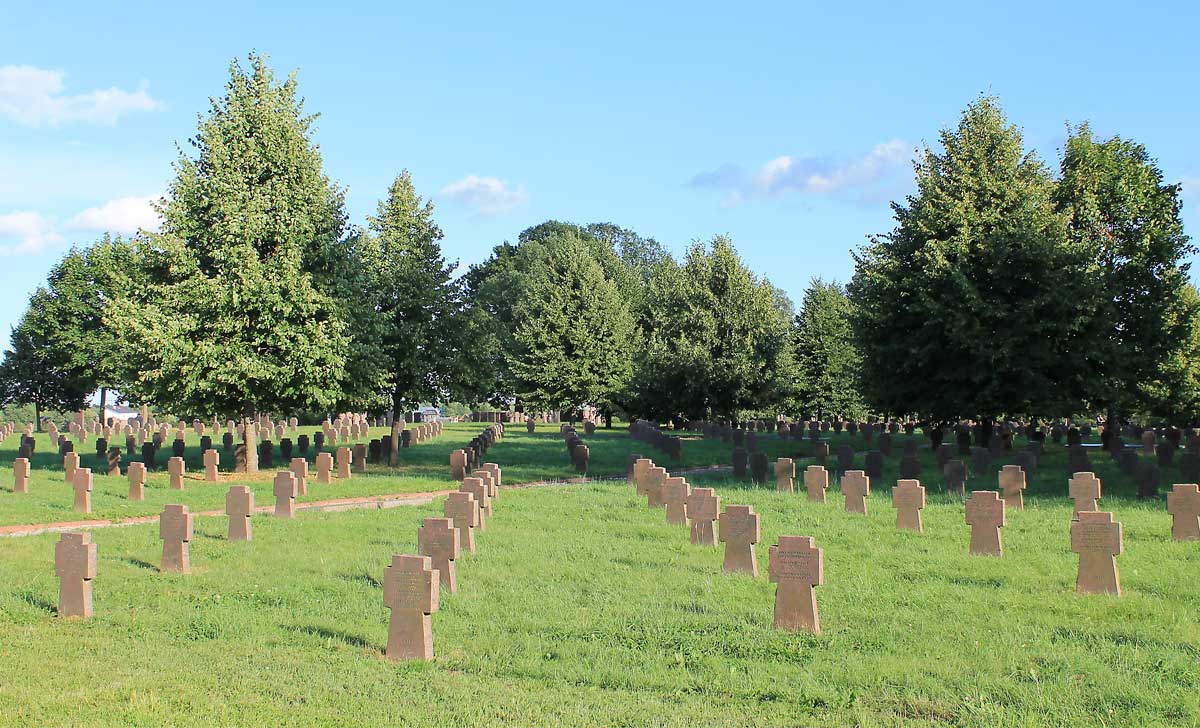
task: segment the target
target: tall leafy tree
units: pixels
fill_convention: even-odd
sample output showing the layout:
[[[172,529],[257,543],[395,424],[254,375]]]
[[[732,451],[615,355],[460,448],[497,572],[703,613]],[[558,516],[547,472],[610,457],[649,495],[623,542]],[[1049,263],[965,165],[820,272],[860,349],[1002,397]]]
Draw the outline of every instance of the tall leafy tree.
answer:
[[[120,388],[125,380],[123,342],[119,333],[103,316],[106,305],[120,295],[126,277],[135,264],[134,246],[120,238],[107,235],[86,248],[71,248],[48,274],[46,294],[41,301],[49,320],[57,322],[56,326],[48,328],[45,343],[48,348],[47,355],[55,358],[75,382],[86,383],[91,391],[100,390],[100,412],[105,411],[109,389]]]
[[[290,412],[305,408],[329,406],[340,400],[350,341],[340,305],[329,296],[338,279],[332,263],[342,248],[345,218],[342,193],[323,172],[319,150],[311,140],[314,117],[304,113],[293,76],[278,82],[263,56],[251,55],[248,69],[232,63],[225,95],[215,100],[191,142],[195,157],[180,152],[168,197],[160,208],[164,221],[162,233],[147,236],[141,248],[145,268],[156,276],[147,291],[119,299],[109,310],[113,321],[129,335],[141,365],[132,388],[141,399],[181,412],[205,416],[249,416],[258,411]]]
[[[1186,425],[1194,425],[1200,422],[1200,294],[1192,284],[1188,283],[1181,290],[1175,316],[1187,321],[1187,328],[1172,352],[1156,371],[1139,384],[1139,393],[1142,403],[1137,413],[1171,423]],[[1177,329],[1178,320],[1167,321],[1167,328]]]
[[[1117,421],[1121,415],[1148,408],[1146,383],[1155,381],[1162,385],[1163,368],[1189,345],[1194,311],[1186,297],[1188,264],[1185,257],[1196,251],[1182,229],[1180,185],[1164,183],[1163,174],[1142,145],[1119,137],[1097,140],[1086,123],[1071,130],[1062,159],[1060,180],[1053,195],[1057,206],[1068,219],[1068,236],[1090,256],[1089,285],[1084,292],[1092,315],[1078,345],[1086,351],[1085,364],[1077,370],[1091,406],[1107,410],[1108,421]]]
[[[1001,415],[1067,414],[1077,406],[1079,393],[1063,384],[1077,364],[1075,346],[1086,317],[1079,295],[1087,260],[1065,237],[1065,226],[1052,201],[1053,182],[1041,160],[1024,149],[1021,132],[1006,120],[996,99],[985,97],[968,106],[956,128],[941,131],[941,152],[925,147],[915,164],[917,191],[902,204],[892,203],[897,225],[891,233],[874,239],[855,255],[855,274],[849,286],[858,345],[863,355],[864,391],[873,407],[888,412],[918,412],[936,423],[967,416],[989,423]]]
[[[852,306],[841,285],[814,277],[805,293],[800,313],[794,319],[797,378],[797,403],[803,413],[822,417],[833,414],[861,417],[866,411],[859,389],[861,358],[856,347],[851,321]]]
[[[391,457],[394,466],[399,451],[400,415],[423,402],[448,402],[463,369],[459,365],[468,341],[463,338],[461,312],[461,285],[454,277],[455,264],[446,262],[439,243],[444,234],[434,220],[432,203],[418,196],[409,173],[405,170],[393,181],[386,199],[379,203],[377,215],[367,218],[371,235],[370,252],[366,261],[376,302],[384,374],[383,393],[396,418],[391,431],[392,444]]]
[[[75,411],[83,408],[86,398],[92,391],[92,380],[82,376],[78,370],[58,355],[56,346],[51,343],[52,336],[59,323],[51,313],[52,294],[44,288],[39,288],[31,295],[28,307],[17,325],[12,329],[10,346],[0,364],[0,405],[34,405],[36,428],[41,432],[41,415],[46,410]]]
[[[666,419],[680,415],[692,418],[736,416],[740,410],[759,410],[779,405],[791,374],[793,358],[790,343],[790,307],[781,306],[777,291],[769,282],[758,280],[742,262],[727,237],[715,237],[710,245],[693,244],[682,266],[667,260],[657,266],[648,291],[646,342],[638,358],[630,395],[631,407],[644,416]]]
[[[577,410],[587,405],[610,406],[614,397],[624,387],[630,372],[629,346],[633,332],[633,320],[616,284],[605,276],[604,271],[577,234],[567,231],[552,234],[544,241],[545,255],[530,271],[524,285],[524,291],[514,307],[514,349],[510,363],[517,395],[522,401],[537,408]]]

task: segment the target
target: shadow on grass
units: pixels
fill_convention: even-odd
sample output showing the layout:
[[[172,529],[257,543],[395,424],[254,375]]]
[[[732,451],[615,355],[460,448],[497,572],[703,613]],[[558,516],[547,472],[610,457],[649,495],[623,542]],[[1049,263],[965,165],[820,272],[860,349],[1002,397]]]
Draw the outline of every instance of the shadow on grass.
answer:
[[[144,560],[131,557],[122,558],[123,561],[136,567],[153,571],[159,571],[159,567]]]
[[[57,605],[50,602],[46,601],[30,591],[24,591],[16,594],[18,599],[27,603],[33,607],[51,614],[57,615]]]
[[[378,589],[382,589],[382,584],[378,579],[371,575],[366,573],[361,573],[357,574],[339,574],[338,578],[344,581],[362,584],[370,588]]]
[[[375,651],[380,651],[380,646],[364,637],[322,627],[309,625],[281,625],[282,628],[295,633],[316,637],[326,640],[334,640],[352,646]]]

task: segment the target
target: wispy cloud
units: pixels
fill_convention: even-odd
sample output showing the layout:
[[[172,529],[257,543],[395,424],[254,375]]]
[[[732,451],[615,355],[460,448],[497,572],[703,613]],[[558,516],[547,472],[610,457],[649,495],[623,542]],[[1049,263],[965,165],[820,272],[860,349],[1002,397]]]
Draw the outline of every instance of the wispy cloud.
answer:
[[[55,229],[54,222],[36,211],[19,211],[0,215],[0,257],[19,255],[30,255],[39,253],[48,247],[61,243],[64,239]]]
[[[100,206],[87,208],[66,222],[67,230],[102,233],[131,234],[141,229],[156,230],[161,222],[161,218],[151,204],[158,199],[155,195],[146,197],[129,197],[112,200]]]
[[[149,96],[145,84],[135,91],[128,91],[114,87],[76,94],[66,94],[63,72],[20,65],[0,66],[0,117],[30,127],[50,126],[54,127],[73,122],[114,125],[121,116],[131,112],[156,110],[161,107],[160,103]]]
[[[687,183],[690,187],[723,191],[722,206],[734,206],[749,198],[772,198],[790,194],[813,197],[823,197],[862,202],[873,201],[894,191],[911,153],[910,146],[900,140],[891,140],[875,146],[863,155],[840,159],[818,156],[797,157],[786,155],[771,159],[751,172],[729,162],[713,170],[695,175]]]
[[[448,200],[471,208],[475,214],[481,217],[492,217],[506,214],[525,202],[528,198],[523,186],[512,187],[506,182],[494,177],[481,177],[474,174],[469,175],[447,185],[440,190],[440,195]]]

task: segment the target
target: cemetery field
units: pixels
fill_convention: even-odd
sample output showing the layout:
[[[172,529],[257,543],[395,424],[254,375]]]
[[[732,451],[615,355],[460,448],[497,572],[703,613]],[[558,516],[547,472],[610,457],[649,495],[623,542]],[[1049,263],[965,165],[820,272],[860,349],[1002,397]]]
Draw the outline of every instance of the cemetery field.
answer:
[[[93,468],[92,514],[74,513],[72,489],[65,483],[62,458],[45,433],[35,435],[37,446],[31,461],[30,493],[14,494],[12,478],[0,478],[0,527],[96,519],[113,520],[159,514],[166,503],[185,503],[192,511],[223,510],[228,487],[237,483],[250,486],[260,507],[273,503],[272,479],[275,472],[286,468],[276,444],[274,466],[251,475],[233,473],[233,454],[220,449],[220,480],[215,483],[205,482],[199,436],[188,430],[185,454],[186,471],[184,491],[169,489],[165,463],[171,452],[169,444],[158,452],[155,469],[147,473],[144,501],[130,501],[127,476],[105,476],[105,465],[94,450],[95,436],[75,446],[82,467]],[[308,494],[298,497],[297,502],[441,491],[456,487],[449,475],[449,453],[464,447],[487,426],[482,423],[446,423],[442,435],[400,451],[398,468],[368,464],[366,473],[325,485],[317,484],[314,463],[318,450],[311,448],[306,456],[310,467]],[[557,425],[540,425],[535,433],[526,433],[524,426],[508,425],[503,439],[489,450],[485,459],[502,465],[505,483],[516,484],[576,477]],[[627,456],[636,452],[666,463],[666,456],[630,438],[623,425],[582,437],[592,452],[589,474],[595,477],[624,476]],[[678,467],[689,468],[730,463],[731,445],[701,438],[690,432]],[[760,448],[772,458],[811,455],[812,445],[765,435]],[[11,474],[20,439],[13,436],[0,443],[0,470]],[[361,442],[388,436],[387,428],[371,428],[369,436],[353,442]],[[123,456],[121,465],[123,474],[131,461],[142,460],[139,454]],[[298,432],[312,434],[316,427],[301,428]]]
[[[421,518],[441,515],[441,502],[395,509],[301,514],[291,521],[255,516],[253,542],[228,543],[225,517],[197,517],[190,576],[158,572],[161,545],[156,524],[93,531],[99,554],[94,618],[80,621],[55,617],[58,588],[52,564],[56,534],[0,539],[0,626],[6,642],[0,653],[0,722],[11,725],[221,725],[608,726],[1179,726],[1200,724],[1198,545],[1172,542],[1163,503],[1141,504],[1116,494],[1101,501],[1124,524],[1126,553],[1119,558],[1125,597],[1080,596],[1073,592],[1077,558],[1069,549],[1070,501],[1035,494],[1023,512],[1009,512],[1004,558],[969,556],[962,504],[931,495],[923,534],[897,531],[886,488],[875,489],[867,517],[845,513],[833,488],[825,506],[763,488],[721,485],[723,504],[752,504],[762,520],[758,578],[722,573],[722,549],[689,545],[687,528],[667,525],[662,509],[648,509],[629,484],[612,482],[503,491],[473,553],[457,560],[459,592],[443,594],[433,622],[434,662],[393,664],[382,657],[388,618],[380,583],[392,553],[414,553]],[[767,548],[780,534],[811,535],[825,552],[825,584],[817,589],[823,635],[772,630],[774,587],[767,578]]]

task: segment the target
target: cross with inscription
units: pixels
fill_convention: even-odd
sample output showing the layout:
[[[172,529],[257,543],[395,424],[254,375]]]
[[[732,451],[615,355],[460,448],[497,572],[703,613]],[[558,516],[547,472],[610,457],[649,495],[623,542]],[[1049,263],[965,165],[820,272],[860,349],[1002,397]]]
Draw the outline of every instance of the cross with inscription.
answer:
[[[232,486],[227,493],[226,500],[226,513],[229,518],[228,531],[228,541],[248,541],[252,539],[251,517],[254,511],[254,493],[246,486]]]
[[[87,513],[91,513],[91,494],[93,487],[93,478],[91,468],[76,468],[73,481],[74,499],[74,511],[78,512]]]
[[[780,536],[778,545],[769,547],[769,580],[778,585],[775,600],[773,628],[783,630],[803,630],[820,634],[819,617],[815,595],[815,587],[824,584],[823,550],[815,547],[813,537],[789,536]]]
[[[1008,509],[1023,510],[1023,492],[1026,487],[1026,479],[1024,470],[1018,465],[1005,465],[999,472],[998,476],[1000,489]]]
[[[747,573],[756,577],[758,572],[755,554],[755,545],[761,538],[760,518],[750,505],[728,505],[719,517],[720,541],[726,543],[723,567],[725,571]]]
[[[922,510],[926,504],[926,494],[925,489],[918,480],[911,479],[899,480],[892,490],[893,505],[897,510],[896,528],[923,532]]]
[[[92,582],[97,572],[97,546],[91,542],[91,533],[65,532],[55,546],[55,571],[60,581],[60,590],[57,616],[90,618],[93,614],[92,599]]]
[[[455,528],[459,533],[460,548],[472,554],[476,551],[474,531],[478,526],[480,521],[479,505],[472,494],[459,491],[448,494],[444,504],[444,516],[452,520]]]
[[[457,592],[457,584],[455,562],[460,552],[459,532],[450,518],[426,518],[418,531],[418,551],[421,555],[430,557],[434,567],[439,573],[441,585],[451,593]]]
[[[486,530],[486,523],[491,514],[491,506],[490,497],[486,485],[480,478],[464,477],[459,489],[462,492],[468,493],[472,495],[478,505],[479,511],[479,519],[478,528],[481,532]]]
[[[971,524],[970,554],[1003,556],[1000,528],[1005,525],[1005,503],[995,491],[973,491],[965,506],[966,523]]]
[[[384,583],[384,603],[391,611],[385,655],[389,660],[433,660],[433,651],[431,620],[430,615],[438,611],[439,601],[439,575],[428,556],[393,555],[391,563],[385,570]]]
[[[190,572],[189,543],[193,534],[193,516],[189,513],[186,505],[176,504],[167,504],[159,518],[160,538],[163,542],[162,558],[160,570],[186,573]]]
[[[712,488],[694,488],[686,500],[686,514],[691,523],[690,528],[690,542],[695,545],[714,546],[718,544],[714,524],[720,512],[720,498]]]
[[[1111,512],[1082,511],[1071,525],[1071,549],[1080,556],[1077,584],[1077,592],[1082,594],[1093,593],[1105,593],[1120,596],[1121,590],[1115,557],[1123,551],[1122,524],[1113,521]]]
[[[807,493],[807,499],[812,502],[826,503],[826,491],[828,487],[828,473],[824,467],[819,465],[809,465],[804,472],[804,481]]]
[[[794,492],[795,470],[795,466],[793,460],[789,458],[779,458],[775,464],[776,486],[776,491],[790,493]]]
[[[276,498],[274,516],[281,518],[293,518],[295,514],[295,500],[297,490],[295,476],[289,471],[278,471],[275,476],[273,483],[273,493]]]
[[[684,477],[669,477],[662,480],[661,493],[666,509],[666,519],[668,524],[687,526],[686,502],[691,490],[689,485]]]
[[[1078,472],[1073,475],[1069,482],[1069,495],[1074,501],[1074,509],[1073,518],[1077,518],[1080,512],[1097,510],[1097,502],[1101,497],[1101,481],[1091,472]]]
[[[844,473],[842,477],[841,487],[845,498],[845,512],[867,515],[867,497],[870,492],[870,480],[862,470],[851,470]]]
[[[1200,540],[1200,486],[1194,484],[1175,484],[1167,497],[1167,511],[1173,516],[1172,529],[1172,539],[1178,541],[1187,541]]]

